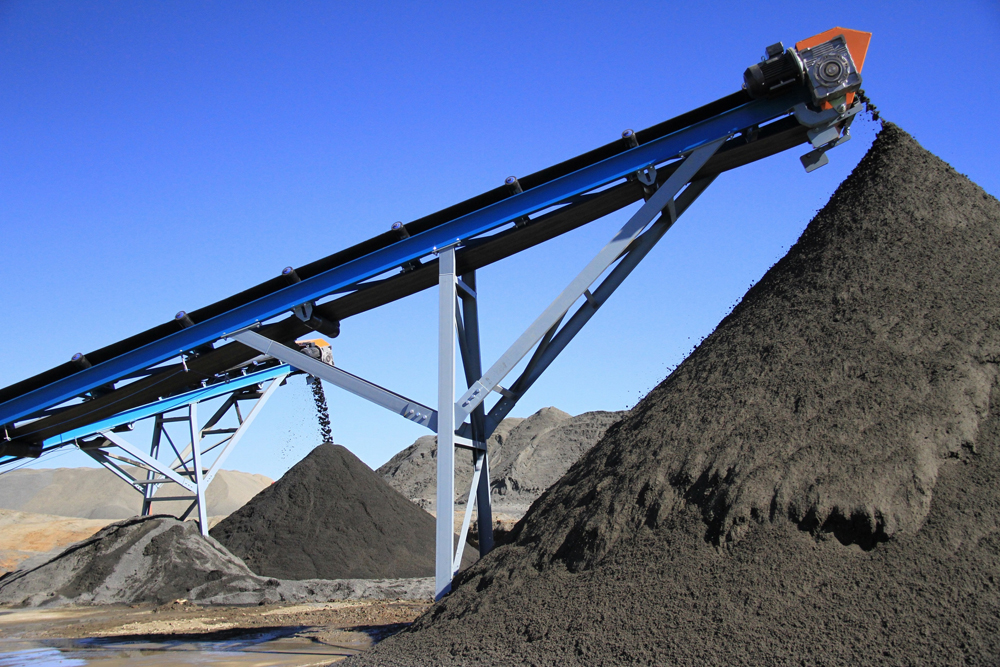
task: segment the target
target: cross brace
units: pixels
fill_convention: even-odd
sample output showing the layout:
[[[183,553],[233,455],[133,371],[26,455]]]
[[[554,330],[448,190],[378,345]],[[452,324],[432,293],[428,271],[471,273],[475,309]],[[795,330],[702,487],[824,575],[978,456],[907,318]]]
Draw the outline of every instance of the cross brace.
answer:
[[[155,419],[148,452],[131,443],[106,424],[99,425],[100,430],[91,431],[99,437],[87,442],[77,441],[83,451],[143,495],[142,516],[151,515],[153,502],[187,500],[191,503],[179,518],[183,521],[192,511],[196,511],[202,535],[208,535],[208,520],[205,492],[225,461],[259,414],[264,405],[292,370],[286,367],[284,372],[263,379],[269,385],[261,392],[253,386],[237,386],[205,424],[199,427],[198,403],[220,397],[218,393],[206,396],[195,391],[184,406],[165,401],[165,411],[142,417]],[[183,450],[179,450],[167,427],[180,421],[187,426],[181,435],[189,442]],[[156,496],[156,491],[165,484],[174,484],[180,487],[181,495]],[[165,441],[175,456],[169,466],[159,459]],[[229,414],[234,415],[237,426],[233,428],[214,428]],[[253,401],[253,406],[244,418],[239,403]],[[213,452],[214,458],[209,466],[205,456]]]

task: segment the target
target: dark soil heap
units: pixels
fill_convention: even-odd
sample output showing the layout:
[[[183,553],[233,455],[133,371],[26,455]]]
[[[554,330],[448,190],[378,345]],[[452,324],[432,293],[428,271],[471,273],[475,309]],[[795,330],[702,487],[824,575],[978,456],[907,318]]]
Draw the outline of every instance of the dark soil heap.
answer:
[[[887,123],[867,155],[782,260],[773,267],[704,343],[538,500],[514,531],[513,539],[458,578],[454,591],[410,628],[350,664],[406,665],[543,664],[755,665],[1000,664],[1000,395],[996,390],[1000,353],[1000,204],[896,127]]]
[[[324,444],[316,448],[275,483],[213,528],[209,533],[260,575],[286,579],[370,579],[424,577],[434,574],[435,522],[433,517],[406,499],[343,446]]]
[[[0,578],[0,604],[21,604],[29,606],[67,603],[86,604],[133,603],[147,602],[164,603],[180,598],[194,599],[212,595],[233,586],[244,587],[248,581],[258,579],[244,564],[223,549],[214,541],[203,537],[194,522],[180,522],[171,516],[135,517],[113,524],[38,567],[14,572]]]
[[[196,523],[162,515],[135,517],[109,525],[91,537],[71,546],[60,554],[39,565],[26,567],[0,577],[0,605],[36,606],[167,603],[181,598],[205,604],[254,605],[269,603],[308,603],[350,599],[425,599],[433,595],[433,579],[359,580],[355,579],[290,581],[258,576],[214,539],[202,536]]]

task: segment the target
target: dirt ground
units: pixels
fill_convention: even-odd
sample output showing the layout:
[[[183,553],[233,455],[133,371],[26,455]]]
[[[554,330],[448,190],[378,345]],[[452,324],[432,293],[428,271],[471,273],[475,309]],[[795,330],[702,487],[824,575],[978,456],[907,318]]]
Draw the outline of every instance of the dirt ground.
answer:
[[[179,601],[159,606],[121,606],[65,607],[57,609],[0,609],[0,664],[32,665],[37,664],[124,664],[141,659],[144,664],[291,665],[299,666],[329,664],[364,651],[382,639],[402,629],[430,606],[430,601],[361,601],[244,607],[204,606]]]

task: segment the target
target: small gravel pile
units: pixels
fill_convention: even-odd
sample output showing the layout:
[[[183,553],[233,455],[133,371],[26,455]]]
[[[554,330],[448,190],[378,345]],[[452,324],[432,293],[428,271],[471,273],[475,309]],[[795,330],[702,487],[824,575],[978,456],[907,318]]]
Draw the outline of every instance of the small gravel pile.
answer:
[[[283,581],[257,576],[242,562],[213,539],[202,536],[195,522],[182,522],[167,516],[129,518],[111,525],[39,566],[10,573],[0,578],[0,604],[32,607],[71,604],[164,604],[181,598],[206,604],[252,604],[286,602],[313,602],[348,599],[427,599],[433,596],[433,579],[382,581]]]

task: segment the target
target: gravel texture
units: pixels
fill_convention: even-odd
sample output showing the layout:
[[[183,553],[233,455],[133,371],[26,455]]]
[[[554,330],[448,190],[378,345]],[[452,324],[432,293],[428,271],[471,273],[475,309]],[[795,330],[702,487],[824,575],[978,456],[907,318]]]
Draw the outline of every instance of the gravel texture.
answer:
[[[457,578],[454,591],[408,629],[347,663],[354,665],[764,665],[915,665],[1000,665],[1000,392],[996,391],[1000,350],[1000,203],[922,147],[899,127],[886,123],[871,149],[793,246],[677,370],[646,397],[534,504],[506,544]]]

